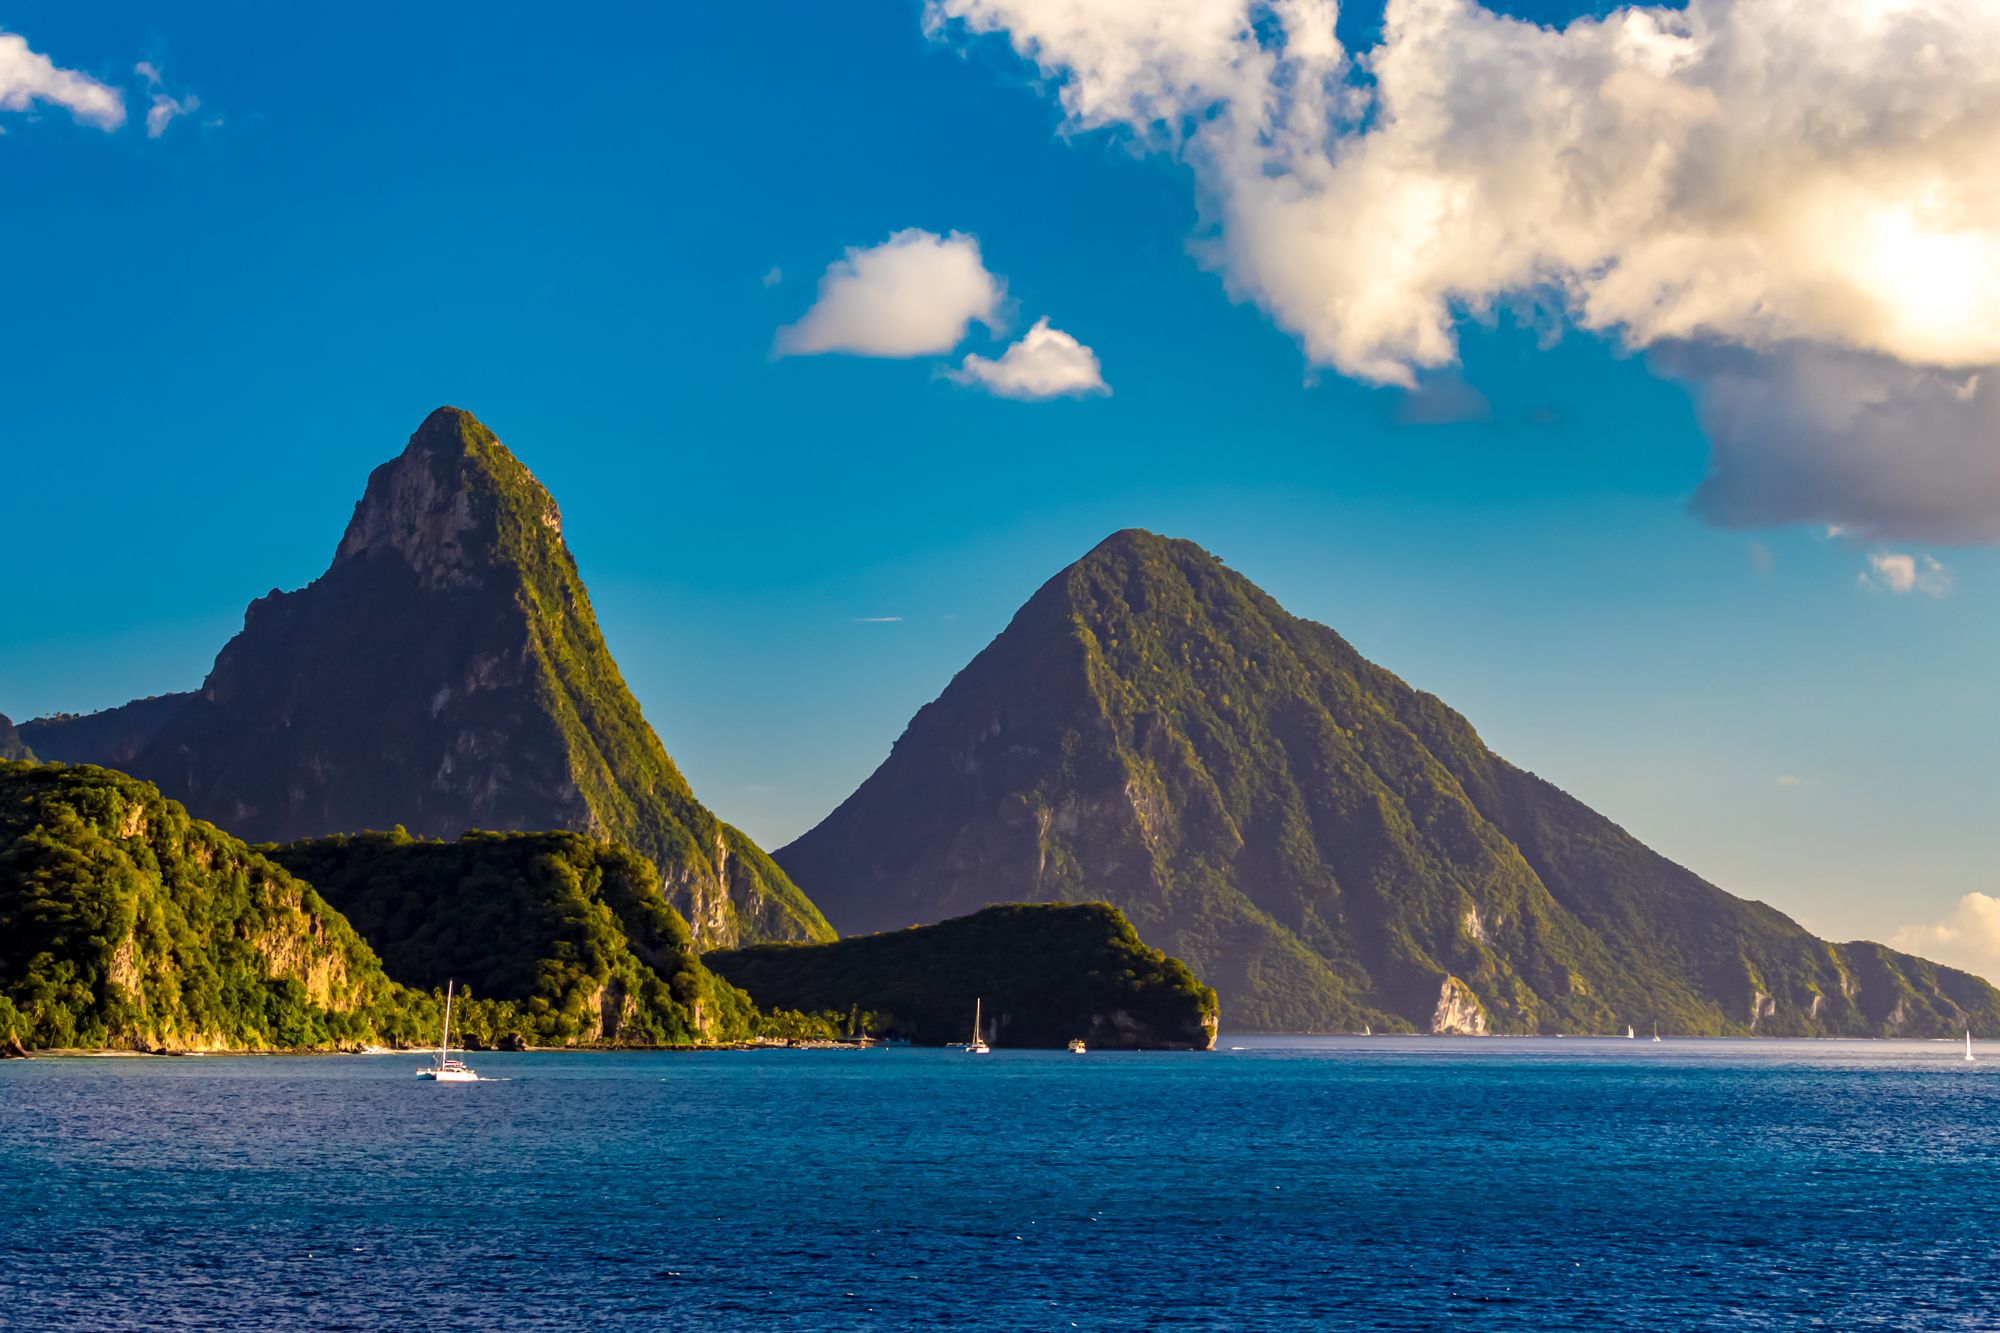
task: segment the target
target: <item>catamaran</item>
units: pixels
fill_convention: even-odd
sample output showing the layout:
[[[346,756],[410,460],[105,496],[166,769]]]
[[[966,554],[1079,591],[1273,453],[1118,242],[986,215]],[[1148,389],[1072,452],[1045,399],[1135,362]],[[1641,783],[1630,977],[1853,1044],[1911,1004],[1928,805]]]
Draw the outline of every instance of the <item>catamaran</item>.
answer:
[[[975,1017],[971,1039],[966,1048],[969,1053],[978,1054],[990,1053],[990,1047],[983,1038],[981,1031],[981,1000],[976,998],[975,1005]]]
[[[459,1060],[450,1057],[449,1026],[455,981],[448,981],[447,1002],[445,1006],[443,1032],[440,1046],[432,1066],[419,1070],[417,1076],[421,1079],[444,1082],[466,1082],[479,1081],[478,1075]]]

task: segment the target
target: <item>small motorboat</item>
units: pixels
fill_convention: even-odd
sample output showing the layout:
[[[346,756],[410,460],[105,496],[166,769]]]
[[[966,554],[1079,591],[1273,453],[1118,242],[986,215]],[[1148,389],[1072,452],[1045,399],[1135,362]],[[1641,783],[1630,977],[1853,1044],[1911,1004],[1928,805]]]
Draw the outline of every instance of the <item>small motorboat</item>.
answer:
[[[1086,1053],[1087,1049],[1085,1042],[1080,1038],[1074,1038],[1069,1041],[1068,1046],[1069,1053],[1074,1054],[1082,1054]]]

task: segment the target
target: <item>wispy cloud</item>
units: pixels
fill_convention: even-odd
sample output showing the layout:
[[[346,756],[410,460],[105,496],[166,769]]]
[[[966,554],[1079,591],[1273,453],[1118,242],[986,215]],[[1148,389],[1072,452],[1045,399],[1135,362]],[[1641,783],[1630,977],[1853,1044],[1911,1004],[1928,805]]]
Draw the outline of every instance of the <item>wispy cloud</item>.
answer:
[[[1776,781],[1776,785],[1782,788],[1794,788],[1803,785],[1803,779],[1795,775],[1789,774],[1779,775]]]
[[[1860,586],[1902,595],[1916,593],[1935,598],[1945,597],[1952,590],[1953,578],[1946,566],[1932,556],[1888,551],[1867,554],[1869,569],[1857,576]]]
[[[0,32],[0,110],[18,112],[30,110],[37,102],[64,107],[79,122],[110,132],[123,124],[126,114],[123,93],[80,72],[56,66],[48,57],[30,49],[25,38],[15,33]]]
[[[885,616],[864,616],[851,618],[851,623],[864,624],[879,624],[900,623],[906,619],[901,615],[887,615]]]
[[[2000,899],[1978,891],[1965,894],[1941,922],[1904,926],[1889,939],[1890,946],[1941,963],[1968,970],[2000,983]]]
[[[148,61],[141,61],[135,67],[135,73],[145,80],[151,96],[151,104],[146,117],[146,131],[149,139],[159,139],[174,119],[193,114],[201,105],[199,98],[191,94],[178,99],[162,91],[163,77],[158,67]]]
[[[1023,400],[1041,400],[1066,396],[1109,395],[1096,353],[1043,318],[995,360],[976,354],[967,355],[960,369],[945,372],[946,377],[957,383],[981,387],[998,396]]]
[[[872,357],[905,358],[947,353],[961,343],[972,321],[996,326],[1004,299],[1004,285],[986,270],[976,238],[956,232],[943,236],[919,229],[906,229],[873,247],[848,249],[844,257],[828,267],[819,283],[817,300],[797,322],[779,330],[774,349],[780,356],[843,353]]]

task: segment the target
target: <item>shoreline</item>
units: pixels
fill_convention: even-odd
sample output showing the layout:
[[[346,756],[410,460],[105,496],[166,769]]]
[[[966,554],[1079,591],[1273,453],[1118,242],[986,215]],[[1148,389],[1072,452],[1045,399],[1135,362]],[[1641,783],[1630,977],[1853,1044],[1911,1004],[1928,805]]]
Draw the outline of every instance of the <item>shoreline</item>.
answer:
[[[1627,1037],[1617,1034],[1544,1034],[1243,1032],[1219,1034],[1215,1045],[1202,1054],[1244,1049],[1229,1042],[1302,1040],[1367,1042],[1420,1041],[1453,1041],[1477,1044],[1504,1042],[1617,1042],[1642,1047],[1658,1044],[1809,1043],[1841,1042],[1957,1044],[1962,1036],[1814,1036],[1662,1035],[1657,1043],[1649,1037]],[[950,1046],[894,1045],[881,1041],[804,1039],[793,1041],[752,1041],[673,1045],[609,1044],[471,1048],[453,1047],[473,1056],[525,1054],[694,1054],[763,1051],[857,1051],[886,1049],[945,1050]],[[435,1046],[362,1048],[252,1048],[234,1049],[28,1048],[22,1053],[0,1057],[0,1062],[33,1059],[180,1059],[214,1057],[372,1058],[431,1054]],[[1092,1047],[1094,1053],[1182,1053],[1190,1048],[1121,1047]],[[1016,1051],[1060,1051],[1060,1047],[1019,1046],[994,1048]],[[2000,1040],[1975,1037],[1975,1042]]]

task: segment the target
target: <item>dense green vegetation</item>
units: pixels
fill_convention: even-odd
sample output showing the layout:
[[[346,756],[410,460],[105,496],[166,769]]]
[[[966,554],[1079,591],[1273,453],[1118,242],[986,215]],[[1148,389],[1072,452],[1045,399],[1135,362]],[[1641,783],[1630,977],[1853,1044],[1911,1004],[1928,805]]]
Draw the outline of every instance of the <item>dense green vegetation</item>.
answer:
[[[415,839],[400,829],[390,833],[337,836],[259,850],[314,886],[379,950],[391,978],[435,991],[451,979],[481,1002],[466,1008],[463,1032],[475,1046],[517,1036],[535,1045],[589,1043],[666,1044],[738,1039],[752,1035],[758,1019],[748,997],[701,965],[685,920],[664,900],[654,866],[637,853],[573,833],[469,833],[455,843]]]
[[[1216,995],[1179,962],[1142,943],[1130,922],[1108,904],[1000,905],[938,924],[820,944],[772,944],[707,954],[706,961],[766,1008],[818,1016],[833,1026],[936,1045],[969,1039],[976,999],[982,1002],[984,1035],[996,1045],[1060,1048],[1074,1037],[1103,1048],[1209,1048],[1216,1032]]]
[[[1302,1031],[1622,1032],[1627,1024],[1675,1033],[1801,1035],[2000,1035],[2000,993],[1979,979],[1872,945],[1828,945],[1769,907],[1736,899],[1652,852],[1602,816],[1489,752],[1465,719],[1366,660],[1329,628],[1299,619],[1196,545],[1129,530],[1115,535],[1044,586],[938,699],[920,711],[881,768],[820,825],[778,856],[843,930],[876,930],[959,914],[995,900],[1109,900],[1128,914],[1141,932],[1216,984],[1233,1028]]]
[[[419,1040],[434,1029],[434,1001],[393,984],[360,936],[309,887],[239,841],[196,819],[149,785],[102,768],[0,762],[0,1041],[12,1035],[30,1047],[107,1047],[191,1049],[286,1048]]]
[[[455,837],[468,828],[586,829],[637,849],[664,872],[667,895],[705,946],[763,939],[831,939],[826,920],[768,856],[700,803],[642,715],[606,646],[549,493],[483,425],[459,409],[441,408],[424,421],[401,456],[375,469],[329,570],[305,589],[258,598],[198,694],[166,696],[83,718],[50,719],[28,725],[45,757],[110,764],[160,782],[168,794],[251,841],[280,841],[401,825],[427,837]]]

